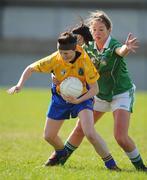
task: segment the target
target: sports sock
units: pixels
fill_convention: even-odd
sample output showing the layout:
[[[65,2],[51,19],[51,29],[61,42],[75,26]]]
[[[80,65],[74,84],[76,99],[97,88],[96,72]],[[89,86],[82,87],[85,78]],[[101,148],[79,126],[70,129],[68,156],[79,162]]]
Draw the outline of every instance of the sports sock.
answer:
[[[144,164],[142,159],[140,155],[138,150],[137,149],[136,147],[132,152],[126,152],[127,155],[131,161],[133,165],[134,165],[136,169],[142,169],[143,166],[144,168]]]
[[[78,148],[74,146],[67,141],[64,146],[64,147],[68,152],[70,155]]]
[[[101,159],[104,161],[105,165],[108,169],[110,169],[115,166],[116,166],[116,164],[112,156],[111,155],[110,153],[107,157]]]
[[[77,147],[74,146],[67,141],[65,144],[64,148],[60,150],[56,150],[57,158],[58,156],[61,165],[64,165],[69,157]]]

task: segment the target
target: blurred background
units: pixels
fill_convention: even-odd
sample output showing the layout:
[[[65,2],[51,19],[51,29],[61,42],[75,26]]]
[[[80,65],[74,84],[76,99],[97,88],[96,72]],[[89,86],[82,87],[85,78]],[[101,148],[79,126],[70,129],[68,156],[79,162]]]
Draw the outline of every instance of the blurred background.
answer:
[[[90,11],[97,10],[97,9],[104,10],[110,17],[113,23],[113,30],[112,35],[119,39],[121,42],[125,42],[128,33],[131,32],[138,37],[140,46],[136,54],[130,54],[127,59],[128,68],[138,90],[142,91],[147,90],[146,70],[147,66],[147,0],[75,0],[0,0],[0,86],[10,86],[16,83],[25,67],[31,63],[39,59],[48,55],[56,50],[56,41],[60,33],[71,28],[79,22],[79,15],[84,19],[88,17]],[[34,74],[26,84],[29,87],[46,87],[50,86],[50,76],[45,74]]]

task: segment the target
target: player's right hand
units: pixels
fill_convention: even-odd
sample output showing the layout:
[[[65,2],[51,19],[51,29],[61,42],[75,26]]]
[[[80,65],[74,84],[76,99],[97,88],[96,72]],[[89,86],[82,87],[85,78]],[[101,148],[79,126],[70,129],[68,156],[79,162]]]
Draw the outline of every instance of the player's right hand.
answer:
[[[53,74],[52,76],[52,80],[55,85],[59,85],[60,83]]]
[[[20,92],[21,88],[22,87],[16,86],[14,86],[9,89],[7,91],[8,94],[12,94]]]

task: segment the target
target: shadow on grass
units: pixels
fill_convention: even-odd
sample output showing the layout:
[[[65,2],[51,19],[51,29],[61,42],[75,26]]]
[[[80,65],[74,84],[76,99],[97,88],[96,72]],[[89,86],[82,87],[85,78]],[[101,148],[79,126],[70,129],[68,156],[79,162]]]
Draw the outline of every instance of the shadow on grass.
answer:
[[[130,174],[139,173],[147,173],[147,172],[141,171],[139,171],[135,169],[122,169],[121,167],[121,171],[110,170],[104,167],[98,167],[96,166],[90,169],[87,165],[87,167],[80,165],[81,166],[73,164],[67,164],[69,165],[59,166],[60,167],[65,169],[76,170],[86,170],[86,168],[89,172],[91,170],[92,171],[96,169],[99,171],[111,172],[112,174],[112,172],[119,173],[132,173]]]

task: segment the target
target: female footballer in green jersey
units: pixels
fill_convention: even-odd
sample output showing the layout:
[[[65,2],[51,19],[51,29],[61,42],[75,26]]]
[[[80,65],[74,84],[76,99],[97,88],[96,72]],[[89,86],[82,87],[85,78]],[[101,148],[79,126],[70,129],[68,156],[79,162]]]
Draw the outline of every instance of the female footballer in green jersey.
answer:
[[[128,134],[129,125],[130,121],[130,116],[132,111],[134,99],[135,86],[132,82],[127,69],[124,57],[131,52],[135,52],[135,49],[138,47],[137,42],[137,38],[130,34],[128,36],[126,41],[123,45],[118,41],[111,36],[112,27],[112,23],[107,14],[102,11],[91,12],[90,18],[88,20],[88,24],[94,41],[88,42],[90,43],[83,45],[86,51],[95,65],[101,77],[98,79],[99,91],[95,98],[94,109],[94,117],[95,123],[103,116],[105,112],[112,111],[114,119],[114,136],[117,142],[124,151],[131,161],[137,170],[147,171],[139,152],[133,140]],[[76,126],[70,135],[65,145],[66,148],[69,149],[70,154],[80,145],[84,137],[81,127],[81,123],[78,121]],[[81,33],[82,29],[80,27],[75,30],[75,34],[80,34],[84,40],[83,32]]]

